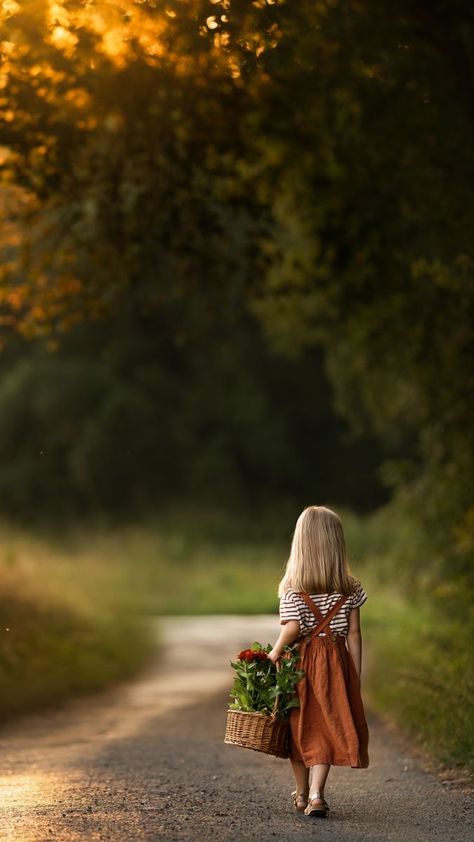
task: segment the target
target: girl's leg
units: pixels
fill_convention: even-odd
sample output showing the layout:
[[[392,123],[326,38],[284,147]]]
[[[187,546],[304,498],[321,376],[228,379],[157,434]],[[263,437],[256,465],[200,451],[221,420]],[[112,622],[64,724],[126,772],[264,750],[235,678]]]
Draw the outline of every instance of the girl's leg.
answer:
[[[319,792],[321,798],[324,798],[324,789],[331,765],[323,764],[318,764],[311,767],[311,794]]]
[[[301,794],[307,797],[309,792],[309,769],[305,766],[303,762],[290,758],[296,785],[296,792],[299,796]]]

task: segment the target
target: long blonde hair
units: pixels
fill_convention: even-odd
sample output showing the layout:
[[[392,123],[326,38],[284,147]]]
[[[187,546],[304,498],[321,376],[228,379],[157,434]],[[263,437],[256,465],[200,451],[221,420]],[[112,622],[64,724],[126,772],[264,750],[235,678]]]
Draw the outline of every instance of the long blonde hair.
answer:
[[[338,515],[324,506],[310,506],[303,511],[297,520],[285,573],[278,590],[279,598],[288,590],[309,593],[334,593],[349,594],[353,592],[356,581],[350,572],[342,523]]]

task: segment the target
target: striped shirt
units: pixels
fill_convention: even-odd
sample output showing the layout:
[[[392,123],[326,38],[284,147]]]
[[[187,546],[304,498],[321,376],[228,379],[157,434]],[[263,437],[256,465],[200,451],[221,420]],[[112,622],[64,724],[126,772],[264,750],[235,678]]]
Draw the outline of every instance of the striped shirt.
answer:
[[[284,624],[291,620],[298,620],[300,625],[300,635],[304,636],[314,629],[319,622],[296,591],[289,590],[280,598],[280,623]],[[367,596],[360,582],[356,580],[354,590],[330,622],[329,627],[334,634],[347,635],[349,624],[349,613],[354,608],[358,608],[366,602]],[[325,616],[343,594],[335,592],[328,594],[321,593],[309,595]]]

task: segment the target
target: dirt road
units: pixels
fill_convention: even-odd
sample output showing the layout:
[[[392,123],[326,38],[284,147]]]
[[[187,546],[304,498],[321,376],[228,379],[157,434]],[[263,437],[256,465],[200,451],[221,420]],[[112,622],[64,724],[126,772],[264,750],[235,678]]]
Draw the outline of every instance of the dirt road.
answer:
[[[311,819],[293,813],[289,796],[292,786],[289,762],[223,744],[227,691],[232,679],[228,659],[254,639],[271,642],[277,633],[276,619],[265,617],[182,618],[166,620],[158,663],[135,683],[57,711],[17,721],[0,732],[1,769],[0,786],[0,842],[58,842],[106,840],[125,842],[140,840],[247,841],[330,839],[336,842],[399,842],[430,842],[437,840],[460,842],[474,838],[473,796],[461,787],[453,788],[423,770],[401,741],[390,735],[377,721],[370,717],[370,768],[363,770],[332,768],[326,793],[331,809],[328,819]]]

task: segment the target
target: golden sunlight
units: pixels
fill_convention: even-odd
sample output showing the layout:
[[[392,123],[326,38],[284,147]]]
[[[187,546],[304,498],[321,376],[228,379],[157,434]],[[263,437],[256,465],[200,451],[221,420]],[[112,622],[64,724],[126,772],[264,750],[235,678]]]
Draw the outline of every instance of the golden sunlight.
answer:
[[[5,18],[7,18],[13,15],[18,13],[20,10],[20,5],[14,0],[3,0],[0,4],[0,10]]]
[[[54,26],[51,32],[51,42],[56,46],[71,54],[78,41],[77,36],[69,30],[61,26]]]
[[[31,827],[26,827],[22,820],[21,835],[21,842],[35,842],[38,838],[38,831],[35,819],[35,812],[38,808],[43,810],[56,807],[58,799],[61,795],[61,787],[62,779],[60,774],[15,774],[11,772],[0,776],[0,787],[2,795],[2,842],[18,842],[18,829],[15,815],[30,808],[32,818]]]

